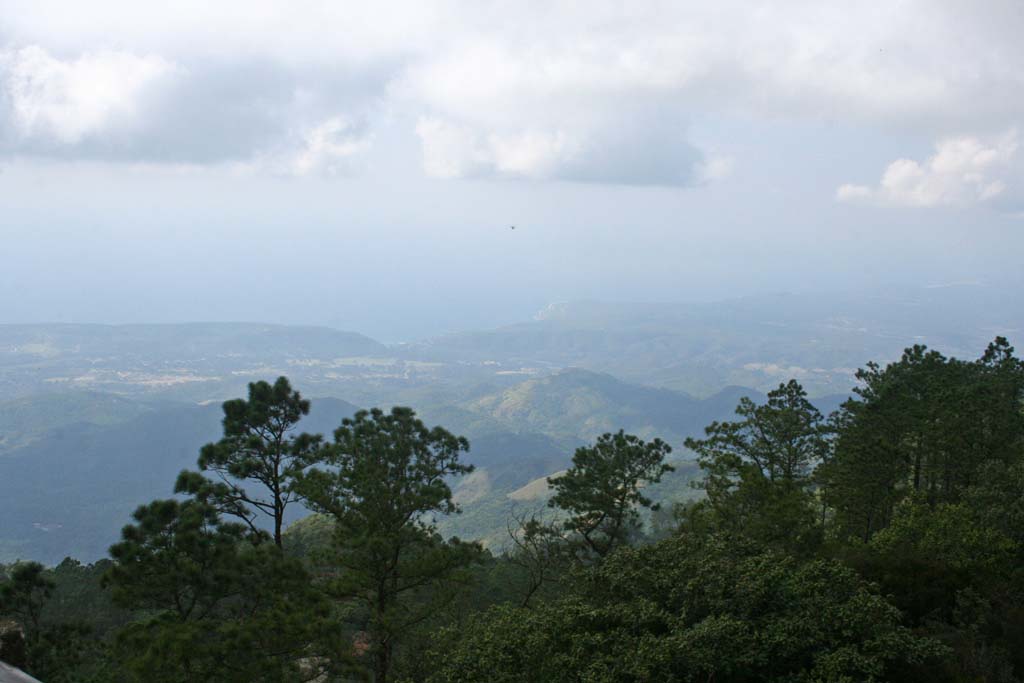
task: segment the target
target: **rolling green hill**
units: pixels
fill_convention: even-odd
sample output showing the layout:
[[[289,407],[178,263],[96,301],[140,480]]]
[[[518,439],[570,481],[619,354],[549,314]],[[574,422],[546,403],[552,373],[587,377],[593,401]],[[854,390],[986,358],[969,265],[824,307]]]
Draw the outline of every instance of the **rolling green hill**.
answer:
[[[132,398],[95,393],[43,396],[0,404],[0,425],[17,425],[21,431],[7,431],[12,445],[0,454],[0,562],[26,556],[53,563],[68,555],[87,561],[102,557],[137,504],[171,494],[174,478],[181,469],[194,466],[200,445],[219,438],[221,413],[218,403],[139,402]],[[505,386],[475,387],[460,404],[429,403],[419,406],[420,416],[430,425],[439,424],[472,440],[467,460],[477,471],[452,485],[465,513],[442,521],[443,532],[499,544],[504,538],[506,522],[513,511],[544,506],[543,478],[567,467],[574,449],[604,432],[621,428],[646,438],[661,437],[674,445],[680,473],[664,481],[661,495],[672,499],[691,494],[686,485],[693,473],[680,446],[685,436],[696,435],[711,421],[730,418],[740,395],[764,398],[757,392],[733,386],[703,400],[671,390],[627,384],[609,375],[574,369]],[[357,406],[334,398],[314,398],[311,412],[299,428],[328,436]],[[535,496],[509,496],[534,481]],[[818,402],[826,412],[839,402],[837,397]]]
[[[105,556],[108,546],[116,540],[119,531],[139,504],[171,495],[176,474],[183,468],[194,468],[200,446],[220,437],[222,414],[219,405],[174,404],[113,425],[79,423],[52,429],[26,446],[8,452],[0,461],[0,563],[26,557],[54,564],[66,556],[89,561]],[[299,427],[311,432],[330,432],[343,417],[351,415],[357,407],[334,398],[315,401],[311,413]]]
[[[28,397],[0,402],[0,457],[5,452],[28,444],[53,429],[78,423],[98,425],[112,425],[122,423],[157,409],[161,405],[157,402],[136,400],[100,392],[50,392]]]
[[[467,409],[521,429],[551,435],[558,438],[588,441],[605,432],[622,429],[646,438],[659,437],[677,446],[686,436],[698,434],[711,420],[729,417],[741,396],[748,395],[757,400],[764,396],[759,392],[738,387],[729,387],[705,399],[698,399],[680,392],[625,383],[609,375],[578,369],[570,369],[550,375],[524,381],[507,389],[464,403]]]

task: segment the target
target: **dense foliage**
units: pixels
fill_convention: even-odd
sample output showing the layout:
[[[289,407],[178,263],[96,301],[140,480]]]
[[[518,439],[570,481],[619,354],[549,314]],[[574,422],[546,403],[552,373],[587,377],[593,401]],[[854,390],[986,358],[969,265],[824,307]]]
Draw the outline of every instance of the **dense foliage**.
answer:
[[[687,534],[646,546],[624,549],[599,566],[579,573],[560,597],[530,611],[501,605],[476,617],[467,629],[449,629],[435,654],[436,670],[431,681],[797,681],[886,680],[899,664],[922,662],[939,651],[938,643],[918,637],[900,623],[900,614],[852,571],[835,560],[799,561],[778,552],[719,536],[699,537]]]
[[[445,478],[472,472],[472,467],[461,464],[458,456],[469,448],[468,442],[439,427],[428,429],[409,408],[394,408],[388,415],[378,409],[361,411],[343,421],[322,460],[327,467],[309,470],[300,487],[313,507],[333,517],[335,524],[335,544],[329,562],[330,579],[324,582],[325,593],[337,599],[352,601],[361,615],[366,653],[371,659],[375,682],[387,681],[397,645],[403,635],[453,598],[451,583],[479,556],[479,546],[440,539],[430,515],[458,512]]]
[[[249,399],[225,403],[224,439],[202,450],[199,473],[183,474],[178,491],[190,496],[140,506],[107,561],[87,566],[68,560],[53,569],[29,562],[0,568],[0,656],[46,681],[397,681],[408,683],[467,681],[717,681],[930,681],[948,683],[1024,681],[1024,365],[1004,338],[997,338],[976,361],[959,360],[916,346],[888,366],[867,364],[855,395],[830,416],[821,415],[795,380],[781,385],[760,404],[742,398],[733,421],[716,421],[686,443],[702,473],[698,500],[658,511],[649,492],[670,469],[668,444],[619,431],[577,450],[569,470],[550,479],[550,508],[510,518],[507,548],[501,555],[438,533],[437,519],[460,512],[450,486],[473,471],[463,459],[470,443],[440,427],[427,428],[409,408],[363,411],[343,420],[330,443],[318,436],[289,434],[309,405],[284,381],[252,384]],[[283,506],[299,501],[319,513],[270,536],[254,520],[263,511],[275,532],[283,526]]]
[[[658,483],[664,474],[675,469],[663,461],[672,449],[659,439],[647,442],[621,431],[615,434],[606,434],[598,438],[595,446],[578,448],[574,455],[572,466],[563,475],[547,481],[554,492],[548,506],[564,510],[568,517],[562,526],[579,539],[584,552],[603,559],[635,535],[639,526],[638,508],[652,509],[655,503],[641,492],[643,485]]]

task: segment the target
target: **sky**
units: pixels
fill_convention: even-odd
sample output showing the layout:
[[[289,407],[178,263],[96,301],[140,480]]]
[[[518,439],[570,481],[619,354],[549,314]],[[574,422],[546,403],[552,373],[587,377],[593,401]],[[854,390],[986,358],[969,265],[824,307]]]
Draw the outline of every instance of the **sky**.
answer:
[[[633,2],[332,2],[259,0],[206,2],[0,0],[0,323],[237,320],[330,325],[396,341],[523,320],[549,303],[568,300],[705,301],[770,291],[817,292],[974,282],[1020,286],[1024,236],[1024,2],[909,0],[886,3],[805,1]]]

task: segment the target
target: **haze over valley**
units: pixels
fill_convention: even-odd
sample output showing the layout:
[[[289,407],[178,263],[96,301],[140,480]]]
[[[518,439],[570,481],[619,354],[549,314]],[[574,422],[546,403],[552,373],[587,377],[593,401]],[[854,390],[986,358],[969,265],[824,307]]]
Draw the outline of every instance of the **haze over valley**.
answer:
[[[351,330],[251,323],[204,323],[173,325],[3,325],[0,334],[0,514],[6,521],[0,536],[0,562],[30,556],[54,563],[69,555],[86,560],[102,557],[138,501],[167,494],[175,473],[192,465],[200,447],[219,432],[220,402],[245,394],[247,383],[286,376],[313,401],[313,409],[299,429],[328,434],[359,407],[412,405],[429,425],[440,424],[471,439],[470,461],[479,467],[470,480],[452,483],[465,511],[445,523],[447,528],[500,545],[506,542],[505,515],[515,509],[533,509],[544,504],[546,486],[515,498],[514,492],[565,468],[575,448],[617,428],[648,438],[661,437],[677,448],[676,459],[691,461],[681,444],[715,420],[729,419],[742,395],[758,400],[785,380],[799,378],[822,413],[832,412],[857,383],[852,373],[869,360],[895,360],[906,346],[921,343],[964,358],[999,334],[1013,338],[1024,326],[1024,313],[998,290],[975,284],[826,298],[810,295],[765,295],[700,305],[580,302],[552,304],[527,321],[489,330],[473,330],[401,344],[383,344]],[[664,495],[691,497],[692,464],[681,467]],[[50,492],[61,491],[55,506]]]

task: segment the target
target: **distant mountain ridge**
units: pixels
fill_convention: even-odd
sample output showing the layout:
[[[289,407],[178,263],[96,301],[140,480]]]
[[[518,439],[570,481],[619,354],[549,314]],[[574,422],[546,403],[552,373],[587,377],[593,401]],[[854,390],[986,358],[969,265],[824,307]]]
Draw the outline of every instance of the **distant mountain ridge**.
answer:
[[[107,415],[100,411],[103,423],[67,422],[36,435],[29,444],[0,453],[0,561],[29,556],[54,563],[69,554],[85,560],[101,557],[138,504],[171,495],[174,478],[181,469],[194,467],[200,446],[220,437],[222,413],[218,404],[163,403],[145,406],[140,414]],[[669,440],[682,457],[681,439],[698,434],[709,421],[729,418],[741,394],[761,400],[759,393],[733,386],[708,399],[698,399],[678,392],[628,384],[608,375],[573,369],[546,377],[526,379],[507,388],[473,397],[460,407],[441,404],[414,405],[429,425],[437,424],[470,437],[471,448],[465,460],[478,468],[470,478],[451,482],[466,512],[443,522],[444,531],[470,537],[500,538],[510,511],[518,504],[508,493],[567,467],[574,449],[603,432],[622,428],[650,439],[656,436]],[[330,436],[343,417],[351,416],[358,408],[353,403],[331,398],[314,398],[310,415],[302,420],[298,429]],[[99,405],[132,407],[131,400],[92,394]]]
[[[539,378],[529,379],[504,390],[464,404],[468,409],[510,424],[517,424],[536,432],[563,437],[590,440],[603,433],[620,429],[648,438],[657,436],[678,444],[684,437],[696,434],[709,422],[731,414],[740,396],[747,395],[756,400],[763,400],[763,393],[738,387],[729,387],[706,399],[697,399],[682,392],[625,383],[608,374],[573,368]]]
[[[343,355],[373,354],[386,353],[386,346],[364,335],[322,326],[308,326],[255,323],[197,323],[137,324],[115,325],[60,323],[48,324],[0,324],[0,355],[21,355],[45,359],[65,355],[101,357],[123,355],[163,357],[177,353],[183,357],[234,355],[276,355],[300,357],[328,352]]]
[[[729,386],[748,386],[764,392],[793,377],[801,381],[813,397],[847,392],[855,385],[854,371],[869,361],[895,360],[906,346],[922,342],[951,356],[974,357],[997,333],[1019,341],[1024,334],[1024,312],[1011,291],[980,285],[952,285],[844,294],[769,294],[709,303],[624,303],[584,301],[549,305],[535,319],[490,330],[471,330],[411,343],[386,345],[359,334],[327,328],[240,323],[199,323],[176,325],[0,325],[0,393],[8,398],[72,389],[191,400],[223,400],[243,391],[248,381],[289,375],[311,395],[342,396],[362,404],[418,402],[423,394],[446,395],[450,405],[482,386],[508,387],[520,380],[574,367],[609,374],[626,382],[681,391],[706,398]]]
[[[0,453],[26,445],[57,427],[66,427],[76,424],[112,425],[124,422],[157,409],[159,402],[138,400],[107,393],[83,391],[60,392],[52,391],[20,399],[0,401]]]
[[[583,302],[549,306],[536,320],[493,330],[462,333],[411,344],[387,346],[358,334],[318,327],[217,323],[182,325],[0,325],[0,561],[29,556],[56,562],[67,552],[88,560],[102,555],[136,505],[169,494],[177,471],[194,465],[199,446],[220,436],[220,401],[245,395],[246,383],[286,375],[313,404],[313,412],[300,428],[329,436],[340,420],[362,406],[412,405],[426,422],[469,437],[473,445],[467,459],[479,468],[473,477],[453,483],[467,513],[444,521],[445,532],[492,537],[502,529],[512,504],[510,493],[565,468],[575,447],[616,429],[667,440],[681,457],[681,442],[715,420],[730,419],[741,396],[763,401],[764,393],[792,377],[802,381],[826,415],[848,395],[856,367],[894,357],[912,343],[926,343],[948,355],[975,358],[995,334],[1024,335],[1024,313],[1010,293],[983,287],[954,286],[853,297],[767,295],[711,304],[626,304]],[[662,487],[674,495],[684,491],[689,470]]]
[[[949,355],[972,357],[999,333],[1024,345],[1024,313],[1012,291],[974,284],[885,290],[848,294],[767,294],[709,303],[625,303],[581,301],[549,305],[532,320],[491,330],[456,333],[406,346],[409,356],[453,362],[488,362],[542,368],[578,367],[611,374],[627,382],[675,389],[699,396],[709,396],[729,385],[747,386],[766,391],[791,378],[799,379],[813,396],[848,392],[855,383],[853,372],[867,362],[896,359],[905,347],[922,342]]]

